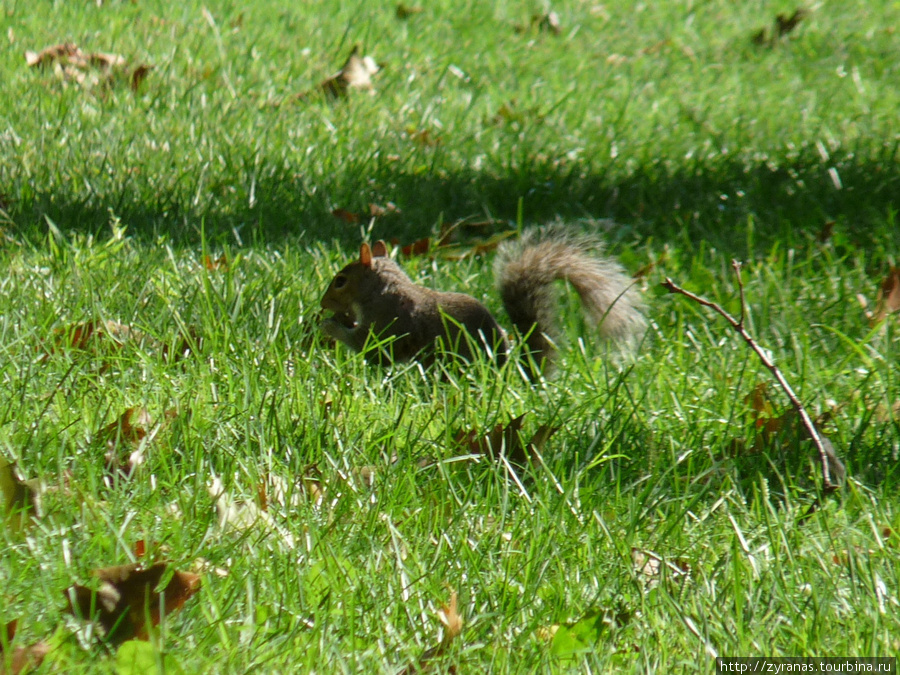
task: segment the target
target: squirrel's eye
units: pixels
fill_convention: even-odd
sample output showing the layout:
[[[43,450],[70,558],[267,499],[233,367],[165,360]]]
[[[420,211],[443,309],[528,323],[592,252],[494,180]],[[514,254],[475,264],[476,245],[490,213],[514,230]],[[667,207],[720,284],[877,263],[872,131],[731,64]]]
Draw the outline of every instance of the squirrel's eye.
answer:
[[[334,280],[334,285],[335,289],[341,289],[346,285],[347,281],[347,277],[343,275],[337,275]]]

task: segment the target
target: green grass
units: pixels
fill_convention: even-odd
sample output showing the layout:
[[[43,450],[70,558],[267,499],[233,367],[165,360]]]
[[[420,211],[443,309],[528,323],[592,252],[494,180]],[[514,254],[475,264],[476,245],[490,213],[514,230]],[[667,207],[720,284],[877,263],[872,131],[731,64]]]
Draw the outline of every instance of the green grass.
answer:
[[[466,672],[714,671],[713,655],[869,656],[897,654],[899,424],[889,410],[900,398],[897,316],[873,328],[857,297],[873,302],[900,246],[897,3],[819,4],[789,38],[755,47],[749,36],[795,6],[776,2],[631,4],[561,3],[562,36],[516,30],[541,4],[439,2],[401,23],[391,3],[321,4],[273,2],[201,3],[136,3],[6,2],[0,68],[0,147],[0,454],[47,483],[43,518],[26,533],[0,533],[0,622],[19,618],[18,644],[50,639],[47,672],[116,672],[116,656],[75,633],[80,626],[61,612],[65,587],[90,581],[91,569],[132,561],[138,539],[183,570],[207,560],[201,592],[166,620],[154,647],[187,672],[397,672],[439,641],[436,611],[456,589],[465,626],[439,667]],[[610,358],[569,320],[567,348],[556,378],[531,388],[513,367],[423,372],[413,364],[380,370],[317,337],[318,302],[328,282],[365,235],[408,242],[436,233],[443,222],[497,220],[478,237],[562,218],[604,228],[611,249],[632,271],[665,256],[644,281],[652,328],[635,358]],[[743,260],[749,325],[814,415],[831,412],[824,426],[854,478],[811,519],[800,521],[818,488],[812,448],[785,435],[764,444],[744,398],[770,375],[737,337],[710,313],[658,288],[665,275],[739,313],[732,258]],[[50,73],[26,68],[23,52],[68,40],[155,66],[141,90],[65,87]],[[523,414],[526,437],[544,424],[560,428],[544,448],[546,469],[526,472],[517,486],[498,465],[464,459],[455,432],[490,428]],[[132,405],[175,416],[149,446],[147,461],[133,479],[104,483],[106,444],[97,433]],[[461,260],[414,258],[403,262],[413,278],[433,287],[476,294],[506,323],[489,281],[490,255]],[[386,67],[375,78],[376,93],[337,102],[288,100],[333,73],[355,42]],[[149,336],[118,348],[105,341],[84,350],[56,348],[55,330],[94,320],[116,320]],[[230,499],[255,501],[260,484],[268,484],[267,522],[221,528],[209,485],[219,477]],[[548,628],[601,613],[619,618],[595,632],[588,652],[562,657],[543,635]],[[403,213],[349,226],[330,212],[391,202]],[[157,344],[177,345],[190,330],[204,339],[198,353],[177,361],[164,358]],[[314,463],[328,489],[319,504],[294,487]],[[633,551],[654,553],[690,574],[653,574]],[[228,269],[207,270],[202,258],[225,253]],[[426,129],[440,144],[423,146],[409,135]],[[359,467],[377,467],[371,487],[358,474]],[[787,402],[769,385],[776,416]]]

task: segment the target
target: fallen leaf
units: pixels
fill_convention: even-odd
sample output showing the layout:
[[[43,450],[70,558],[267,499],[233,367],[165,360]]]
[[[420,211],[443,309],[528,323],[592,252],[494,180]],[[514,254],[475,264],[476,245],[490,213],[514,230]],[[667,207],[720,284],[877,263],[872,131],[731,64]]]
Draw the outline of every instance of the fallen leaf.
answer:
[[[801,21],[808,16],[809,12],[803,8],[799,8],[789,15],[780,13],[776,16],[771,34],[767,28],[762,28],[754,32],[751,36],[751,42],[757,46],[771,45],[779,38],[783,37],[794,31]]]
[[[161,352],[164,360],[168,362],[176,362],[193,354],[195,350],[202,351],[204,340],[197,328],[190,326],[186,331],[180,330],[177,342],[172,346],[167,343],[162,345]]]
[[[371,217],[383,217],[389,215],[402,213],[400,209],[392,202],[388,202],[384,207],[374,203],[369,203],[369,212]]]
[[[64,43],[46,48],[39,52],[25,51],[25,58],[28,66],[34,68],[43,68],[52,66],[57,76],[64,81],[73,81],[81,85],[111,84],[118,80],[127,81],[132,89],[136,91],[147,75],[152,66],[144,64],[137,66],[130,74],[126,59],[119,54],[100,52],[85,52],[72,43]]]
[[[149,73],[154,66],[143,64],[134,69],[131,75],[131,89],[134,91],[138,91]]]
[[[802,8],[797,8],[791,15],[787,15],[779,13],[776,17],[776,30],[779,37],[783,36],[793,31],[802,20],[808,15],[808,11]]]
[[[832,238],[836,221],[832,220],[827,220],[823,225],[820,231],[817,236],[817,240],[821,243],[825,243]]]
[[[888,314],[900,311],[900,267],[893,267],[883,281],[876,301],[876,307],[873,314],[873,323],[881,322]]]
[[[395,13],[398,20],[406,20],[412,16],[424,12],[423,8],[420,6],[415,6],[411,7],[399,2],[396,8]]]
[[[353,212],[343,208],[336,208],[331,211],[333,216],[349,224],[357,224],[360,220],[360,216]]]
[[[641,55],[652,55],[662,51],[662,50],[671,45],[671,39],[664,39],[648,47],[645,47],[640,50]]]
[[[29,67],[43,67],[60,59],[74,56],[80,52],[79,48],[73,43],[64,43],[45,48],[39,52],[29,51],[25,51],[25,56],[26,62]]]
[[[400,675],[410,675],[425,672],[431,665],[431,661],[444,654],[452,642],[462,633],[463,620],[458,611],[456,591],[452,591],[449,603],[437,610],[437,616],[443,627],[443,633],[437,645],[428,649],[420,656],[416,662],[410,664],[402,670]]]
[[[251,500],[249,501],[233,499],[225,490],[221,480],[217,477],[213,477],[208,490],[217,511],[219,528],[223,530],[232,529],[239,532],[244,532],[256,527],[262,527],[278,535],[287,548],[291,549],[295,548],[295,540],[292,534],[278,525],[269,513]],[[266,510],[270,508],[273,495],[267,489],[265,502]],[[269,480],[274,481],[270,476]]]
[[[768,392],[768,382],[760,382],[749,394],[744,397],[744,402],[750,406],[750,409],[756,413],[757,417],[764,416],[772,416],[774,408],[770,400]]]
[[[220,270],[227,271],[229,267],[229,262],[226,255],[224,254],[214,259],[208,255],[204,255],[202,259],[203,265],[208,271]]]
[[[541,32],[548,32],[558,36],[561,34],[561,26],[558,14],[553,11],[543,14],[533,14],[530,18],[528,25],[518,24],[513,25],[516,33],[524,33],[535,29]]]
[[[355,45],[346,61],[338,73],[322,82],[319,87],[329,98],[336,99],[346,96],[349,90],[359,90],[372,91],[372,76],[378,72],[379,67],[371,56],[360,57],[359,52],[359,46]]]
[[[432,135],[430,129],[419,130],[411,126],[406,129],[407,136],[415,143],[423,147],[438,147],[444,142],[441,136]]]
[[[157,346],[156,341],[137,330],[111,320],[96,320],[83,323],[66,326],[54,330],[53,335],[52,346],[48,347],[44,344],[45,360],[53,353],[68,349],[80,351],[87,351],[103,348],[115,351],[121,348],[127,343],[133,343],[152,348]]]
[[[561,35],[561,25],[559,17],[557,13],[552,11],[542,16],[538,25],[539,30],[552,33],[555,35]]]
[[[651,261],[637,270],[631,277],[635,279],[640,279],[648,277],[656,267],[664,265],[667,261],[668,257],[668,253],[664,252],[655,260]]]
[[[540,452],[546,442],[559,428],[542,425],[527,443],[523,443],[520,432],[525,414],[511,420],[505,427],[500,423],[485,435],[474,430],[457,432],[454,439],[456,443],[465,447],[471,454],[486,456],[495,462],[504,456],[513,467],[526,467],[530,461],[537,464],[541,463]]]
[[[105,456],[107,472],[113,474],[120,473],[127,477],[131,477],[136,469],[144,463],[149,444],[169,421],[175,418],[177,412],[173,409],[167,410],[162,421],[158,423],[154,421],[147,410],[141,407],[132,407],[125,410],[119,418],[102,429],[97,433],[96,438],[106,443],[107,451]]]
[[[751,36],[751,42],[755,45],[761,46],[766,44],[768,41],[768,36],[767,31],[764,27],[754,32]]]
[[[636,571],[646,577],[653,579],[659,578],[663,569],[667,570],[667,574],[676,579],[683,576],[690,574],[691,568],[690,564],[683,559],[666,560],[656,554],[632,547],[632,560]]]
[[[453,640],[461,634],[463,623],[462,617],[459,615],[457,603],[458,598],[456,591],[452,591],[449,604],[442,606],[437,613],[439,619],[445,628],[445,632],[441,642],[447,646]]]
[[[580,652],[591,651],[595,649],[602,636],[612,629],[625,625],[633,618],[634,612],[624,608],[616,610],[598,610],[590,612],[577,621],[559,625],[555,625],[540,631],[540,636],[550,638],[550,653],[557,657],[569,658]]]
[[[3,509],[2,514],[6,527],[15,532],[21,531],[38,517],[40,512],[40,491],[34,481],[25,481],[19,476],[14,464],[0,456],[0,494],[3,498]]]
[[[401,254],[405,257],[412,257],[427,254],[431,248],[431,239],[427,237],[401,247]]]
[[[27,646],[16,646],[9,657],[5,652],[4,645],[11,646],[16,633],[17,624],[18,620],[13,620],[5,625],[6,641],[0,640],[0,675],[18,675],[22,673],[26,673],[38,668],[50,650],[50,646],[44,642],[40,642]]]
[[[900,400],[896,400],[893,404],[889,406],[884,403],[880,403],[876,406],[874,414],[876,419],[880,422],[883,423],[891,422],[900,418]]]
[[[100,580],[100,588],[96,590],[76,584],[64,592],[68,605],[67,610],[76,617],[97,621],[104,631],[104,639],[115,646],[133,638],[145,640],[149,638],[149,628],[158,625],[161,617],[159,596],[163,595],[163,613],[167,615],[180,608],[199,589],[201,577],[193,573],[175,571],[163,589],[159,589],[160,583],[169,570],[170,563],[163,562],[144,568],[140,563],[93,570],[93,576]]]

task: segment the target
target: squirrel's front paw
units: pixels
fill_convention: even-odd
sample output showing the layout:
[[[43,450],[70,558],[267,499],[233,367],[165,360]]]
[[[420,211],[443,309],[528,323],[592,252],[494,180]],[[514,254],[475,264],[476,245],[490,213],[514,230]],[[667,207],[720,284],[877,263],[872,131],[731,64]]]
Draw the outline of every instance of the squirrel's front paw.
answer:
[[[333,339],[340,341],[346,341],[349,335],[350,329],[343,325],[334,318],[329,318],[322,321],[320,328],[323,334]]]

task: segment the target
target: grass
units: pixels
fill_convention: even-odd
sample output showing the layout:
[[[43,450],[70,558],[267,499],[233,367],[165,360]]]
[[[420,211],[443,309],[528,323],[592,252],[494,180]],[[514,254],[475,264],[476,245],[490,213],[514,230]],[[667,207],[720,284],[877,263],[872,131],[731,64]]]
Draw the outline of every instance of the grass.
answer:
[[[205,574],[199,594],[166,619],[150,650],[164,672],[397,672],[439,642],[437,610],[456,589],[465,625],[439,666],[473,672],[713,671],[713,655],[888,655],[897,653],[899,399],[897,317],[872,327],[857,297],[872,305],[900,245],[896,2],[817,5],[793,34],[768,46],[752,45],[751,35],[794,6],[775,3],[557,4],[563,35],[514,30],[542,7],[444,0],[401,22],[388,2],[331,7],[260,1],[244,4],[161,3],[5,3],[7,37],[0,50],[0,94],[16,104],[0,110],[0,392],[0,450],[26,476],[46,481],[43,518],[26,533],[2,530],[0,622],[19,618],[18,644],[49,640],[48,672],[133,672],[61,612],[63,589],[90,580],[91,569],[133,561],[135,542],[144,540],[154,557]],[[611,249],[633,271],[664,256],[644,280],[652,328],[635,358],[608,358],[569,311],[568,346],[556,379],[530,388],[512,367],[424,372],[413,364],[381,370],[321,341],[316,330],[319,297],[363,235],[407,243],[438,232],[441,223],[492,219],[494,224],[460,242],[561,218],[603,228]],[[817,491],[812,449],[786,432],[766,441],[746,397],[770,376],[720,320],[657,285],[666,276],[738,312],[731,258],[743,259],[749,326],[785,373],[847,462],[853,481],[807,522],[799,519]],[[21,53],[67,40],[155,66],[141,90],[83,88],[27,68]],[[545,424],[560,428],[545,445],[546,471],[526,471],[519,486],[497,465],[460,459],[468,452],[452,441],[458,431],[490,429],[523,414],[526,437]],[[169,421],[150,444],[146,463],[131,480],[105,481],[103,429],[132,406]],[[489,283],[490,254],[457,260],[417,257],[403,261],[411,276],[430,286],[473,293],[503,316]],[[289,100],[334,72],[355,42],[384,65],[372,94],[337,102]],[[59,346],[59,328],[111,319],[146,334],[119,347],[102,338],[84,350]],[[229,498],[255,504],[265,484],[269,507],[261,521],[243,527],[250,506],[223,526],[209,485],[219,477]],[[389,202],[403,213],[349,225],[331,212]],[[204,337],[198,353],[177,361],[164,358],[158,344],[177,345],[187,333]],[[314,463],[328,491],[319,504],[300,489]],[[770,386],[768,418],[785,411],[785,399]],[[587,649],[568,654],[564,638],[581,630]],[[202,258],[224,255],[229,264],[210,270]],[[371,486],[359,468],[376,467]]]

